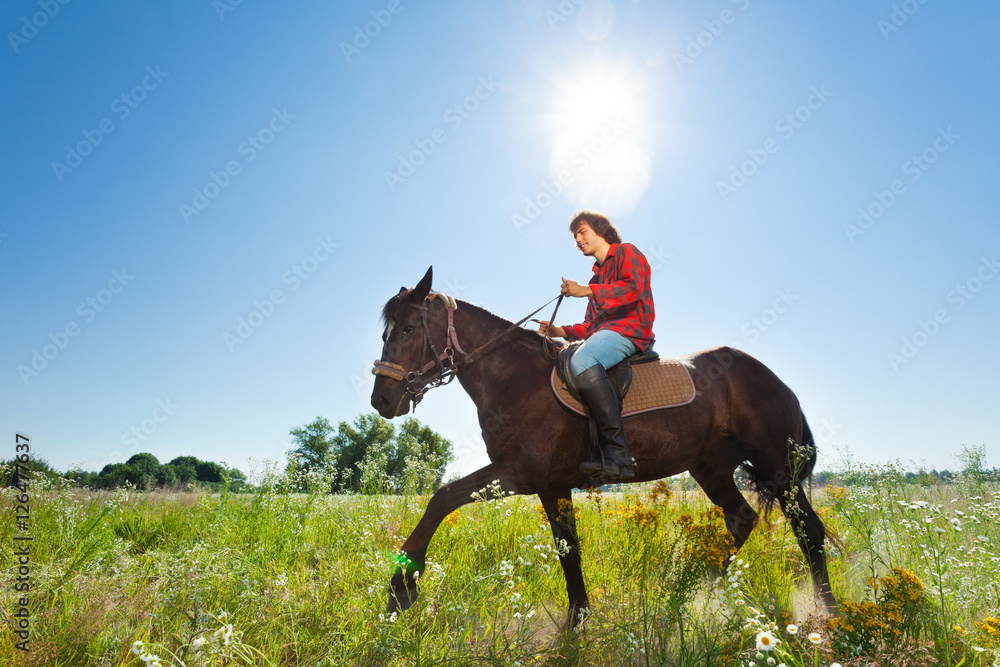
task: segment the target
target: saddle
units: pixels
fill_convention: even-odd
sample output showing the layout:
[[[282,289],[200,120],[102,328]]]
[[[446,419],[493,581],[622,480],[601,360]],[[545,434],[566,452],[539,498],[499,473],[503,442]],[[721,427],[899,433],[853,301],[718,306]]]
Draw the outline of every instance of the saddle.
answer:
[[[605,372],[619,396],[622,418],[649,411],[681,406],[693,402],[695,395],[695,387],[685,364],[674,358],[661,358],[652,347],[646,351],[633,354]],[[559,351],[551,377],[551,386],[556,397],[564,406],[581,415],[588,416],[587,411],[573,386],[570,359],[582,343],[575,342]]]

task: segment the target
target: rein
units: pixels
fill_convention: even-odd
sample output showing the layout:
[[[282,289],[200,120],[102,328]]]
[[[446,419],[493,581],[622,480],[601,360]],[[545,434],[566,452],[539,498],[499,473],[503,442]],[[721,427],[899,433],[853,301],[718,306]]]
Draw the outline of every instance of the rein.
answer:
[[[458,306],[453,297],[436,292],[431,298],[440,298],[446,305],[448,316],[446,347],[442,353],[438,353],[431,338],[427,318],[428,305],[422,304],[412,306],[421,310],[421,317],[424,331],[424,337],[420,364],[416,370],[407,372],[400,364],[379,360],[375,360],[372,374],[385,376],[397,381],[407,381],[406,393],[413,395],[414,407],[422,400],[425,390],[450,383],[454,378],[462,364],[471,364],[477,359],[480,352],[502,338],[521,325],[554,301],[559,298],[553,317],[557,311],[564,295],[560,294],[469,353],[465,352],[459,343],[454,323],[454,313]],[[432,354],[431,360],[424,362],[429,347]],[[455,351],[463,355],[456,363]],[[436,366],[438,370],[432,374],[424,375]]]

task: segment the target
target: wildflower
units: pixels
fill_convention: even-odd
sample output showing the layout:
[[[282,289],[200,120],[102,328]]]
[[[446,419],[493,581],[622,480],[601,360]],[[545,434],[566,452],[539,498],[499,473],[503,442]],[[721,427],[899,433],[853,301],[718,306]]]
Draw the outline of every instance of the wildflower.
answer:
[[[793,624],[789,624],[786,629],[786,632],[791,635],[793,635],[797,634],[798,630],[797,626]]]
[[[132,644],[131,651],[133,655],[138,656],[143,653],[144,644],[141,640],[137,640]]]
[[[831,663],[830,667],[842,667],[840,663],[834,662],[836,663]]]
[[[228,645],[230,637],[233,631],[233,625],[229,624],[223,626],[216,630],[213,636],[221,638],[223,645]]]
[[[767,664],[773,667],[776,665],[776,660],[772,657],[768,657],[767,660]]]
[[[757,650],[770,651],[781,641],[768,631],[763,631],[757,635]]]
[[[810,642],[817,645],[821,642],[821,637],[819,633],[813,632],[808,635],[807,637]]]
[[[543,565],[542,568],[543,573],[548,574],[549,574],[550,570],[550,566],[546,564],[547,565]]]
[[[192,641],[191,646],[194,650],[197,650],[208,641],[203,637],[198,637]]]

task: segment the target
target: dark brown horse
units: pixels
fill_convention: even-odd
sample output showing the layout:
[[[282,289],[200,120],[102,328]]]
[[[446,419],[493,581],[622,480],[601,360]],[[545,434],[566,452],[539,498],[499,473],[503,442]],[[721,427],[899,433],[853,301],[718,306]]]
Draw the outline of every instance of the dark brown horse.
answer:
[[[389,611],[409,609],[418,594],[414,573],[423,570],[426,551],[437,527],[448,514],[473,500],[472,494],[498,480],[503,493],[538,494],[556,539],[565,540],[571,548],[561,559],[568,595],[571,624],[588,605],[572,508],[571,489],[589,486],[579,467],[590,448],[587,420],[563,407],[552,394],[549,380],[554,361],[543,351],[543,337],[463,301],[449,309],[451,298],[429,299],[433,271],[429,271],[414,289],[403,289],[384,306],[385,335],[382,357],[374,369],[376,376],[371,403],[384,418],[405,415],[426,389],[456,377],[476,405],[488,456],[492,463],[459,480],[444,485],[433,495],[419,523],[401,548],[403,555],[390,583]],[[649,481],[689,471],[713,503],[724,510],[726,525],[738,549],[747,539],[758,517],[734,483],[734,470],[742,465],[765,501],[777,500],[795,532],[821,597],[828,606],[834,605],[824,554],[825,529],[800,485],[811,473],[816,457],[812,435],[794,393],[760,362],[738,350],[720,347],[681,357],[696,384],[696,398],[688,405],[636,415],[625,420],[626,433],[637,464],[635,482]],[[793,442],[807,447],[797,464]]]

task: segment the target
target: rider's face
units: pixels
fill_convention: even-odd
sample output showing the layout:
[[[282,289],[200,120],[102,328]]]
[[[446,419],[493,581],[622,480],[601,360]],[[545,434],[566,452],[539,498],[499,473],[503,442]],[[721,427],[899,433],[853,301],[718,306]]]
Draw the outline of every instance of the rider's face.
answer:
[[[585,256],[592,256],[602,247],[602,242],[606,244],[603,238],[596,234],[590,226],[585,223],[581,223],[578,228],[574,238],[576,245]]]

